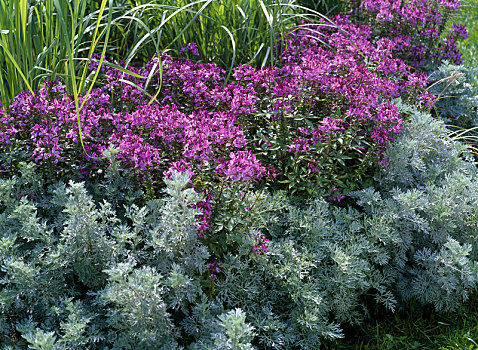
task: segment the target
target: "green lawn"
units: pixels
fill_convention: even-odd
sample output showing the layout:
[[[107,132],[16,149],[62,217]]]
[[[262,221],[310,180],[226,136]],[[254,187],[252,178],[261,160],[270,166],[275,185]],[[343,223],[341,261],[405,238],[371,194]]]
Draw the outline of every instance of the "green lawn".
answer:
[[[351,330],[346,335],[347,341],[341,340],[334,342],[327,343],[325,348],[345,350],[360,349],[367,350],[376,349],[380,350],[403,349],[437,350],[454,349],[478,349],[478,297],[476,295],[456,313],[440,315],[418,305],[408,304],[404,311],[394,314],[388,314],[380,319],[364,323],[359,329]]]

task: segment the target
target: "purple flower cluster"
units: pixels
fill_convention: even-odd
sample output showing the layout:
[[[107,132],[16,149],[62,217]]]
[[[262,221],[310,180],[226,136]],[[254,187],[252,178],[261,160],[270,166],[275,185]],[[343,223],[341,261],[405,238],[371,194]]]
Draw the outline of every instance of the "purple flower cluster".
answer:
[[[239,77],[249,86],[260,78],[254,90],[267,89],[282,103],[276,109],[273,102],[269,110],[295,115],[299,113],[303,115],[321,116],[313,126],[305,123],[286,126],[287,135],[284,139],[287,143],[289,163],[282,169],[291,169],[295,177],[282,180],[306,183],[320,182],[327,187],[349,187],[345,182],[358,183],[364,169],[359,166],[360,159],[368,158],[367,169],[376,164],[386,165],[383,155],[387,145],[401,129],[401,119],[398,110],[391,100],[399,96],[412,103],[431,104],[435,98],[423,89],[427,84],[426,74],[417,74],[403,61],[394,57],[395,43],[385,38],[372,42],[372,31],[369,26],[352,24],[348,17],[337,17],[335,21],[339,28],[332,28],[328,23],[304,24],[284,39],[288,47],[282,54],[284,65],[274,73],[280,79],[280,84],[270,85],[269,81],[263,82],[261,73],[254,75],[242,68]],[[262,144],[264,148],[274,149],[278,144],[268,140]],[[346,179],[346,173],[355,175]],[[317,36],[317,31],[323,35]]]
[[[328,197],[327,200],[333,202],[339,202],[347,197],[343,194],[341,194],[341,192],[339,188],[333,187],[332,190],[332,196]]]
[[[197,222],[199,223],[199,227],[198,236],[204,236],[204,232],[210,228],[209,218],[212,216],[213,204],[215,196],[211,191],[204,191],[204,199],[197,203],[193,204],[193,208],[200,209],[201,213],[196,218]]]
[[[79,131],[73,102],[71,97],[63,93],[57,96],[51,92],[52,88],[62,89],[61,84],[49,82],[34,96],[27,93],[18,96],[13,102],[8,112],[2,116],[2,127],[0,134],[5,146],[16,141],[25,143],[32,152],[32,158],[38,163],[51,159],[55,165],[72,157],[71,152],[75,153],[75,157],[82,166],[100,159],[104,150],[113,145],[118,147],[120,151],[117,157],[128,167],[135,168],[141,171],[159,171],[160,177],[172,170],[189,171],[194,174],[213,169],[223,169],[224,177],[240,178],[235,175],[237,166],[242,168],[240,179],[246,181],[260,178],[265,174],[265,170],[250,151],[241,151],[247,142],[234,114],[227,112],[200,110],[189,113],[181,112],[176,105],[139,105],[134,112],[122,111],[115,113],[108,94],[104,89],[95,89],[80,113],[81,129],[88,158],[82,157],[79,145]]]
[[[461,5],[460,1],[432,0],[409,0],[405,1],[387,0],[361,0],[360,7],[361,20],[365,17],[366,21],[373,25],[374,33],[380,37],[390,38],[396,45],[397,56],[402,58],[416,66],[421,66],[433,59],[439,63],[443,60],[449,60],[456,64],[462,64],[461,54],[457,48],[457,40],[468,36],[465,27],[456,24],[447,35],[441,37],[443,27],[451,13],[457,10]]]
[[[233,181],[243,181],[245,182],[255,178],[260,178],[266,174],[266,169],[257,159],[255,155],[250,151],[240,151],[234,154],[231,152],[229,161],[221,163],[216,169],[217,172],[225,174],[227,178]]]
[[[252,248],[252,251],[258,254],[264,254],[267,252],[269,239],[268,241],[263,235],[259,234],[250,235],[250,237],[254,239],[254,244]]]
[[[225,71],[215,64],[196,63],[185,59],[174,59],[167,55],[153,59],[143,68],[127,67],[135,74],[153,77],[149,82],[103,65],[104,84],[91,92],[79,114],[86,155],[79,144],[80,136],[73,99],[59,82],[48,82],[34,96],[28,92],[18,95],[6,113],[0,114],[0,149],[7,151],[21,146],[39,166],[54,167],[61,173],[74,166],[75,172],[88,176],[104,165],[103,152],[112,145],[119,148],[118,159],[124,166],[136,170],[140,179],[149,179],[156,183],[173,170],[190,172],[194,183],[209,183],[197,189],[213,191],[217,183],[247,182],[276,177],[282,181],[294,167],[305,166],[309,173],[300,181],[313,181],[325,177],[329,180],[322,186],[344,186],[335,180],[358,164],[372,166],[385,163],[382,155],[387,145],[401,129],[401,121],[397,108],[389,101],[398,96],[415,101],[418,97],[425,104],[433,102],[433,96],[423,91],[427,76],[414,73],[403,61],[393,57],[397,44],[389,39],[380,39],[376,44],[371,41],[372,30],[367,25],[354,25],[347,17],[337,17],[339,30],[324,23],[304,24],[283,38],[288,46],[282,54],[282,66],[256,69],[246,64],[234,68],[229,81]],[[340,164],[349,162],[341,168],[333,167],[338,149],[342,149]],[[306,123],[302,116],[315,115],[315,123]],[[198,48],[191,43],[184,50],[194,53]],[[205,214],[202,220],[205,229],[209,216]],[[285,164],[291,159],[295,160],[292,167]],[[212,195],[204,209],[214,202]],[[97,69],[97,64],[91,63],[90,69]],[[152,96],[157,96],[153,103],[148,103]],[[158,71],[162,64],[162,76]]]
[[[188,51],[189,52],[195,56],[200,56],[198,46],[194,43],[190,43],[188,44],[183,46],[179,53],[182,55],[187,55]]]
[[[214,262],[211,262],[207,264],[206,270],[207,270],[209,274],[209,277],[212,281],[212,279],[216,279],[218,274],[221,272],[220,267],[223,266],[216,261],[218,260],[214,260]]]

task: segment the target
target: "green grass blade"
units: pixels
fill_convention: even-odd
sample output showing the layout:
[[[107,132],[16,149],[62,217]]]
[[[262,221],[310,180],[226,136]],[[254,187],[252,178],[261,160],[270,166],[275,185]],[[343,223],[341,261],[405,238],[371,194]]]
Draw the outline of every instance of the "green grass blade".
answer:
[[[33,95],[35,95],[33,90],[28,80],[17,62],[14,58],[7,46],[3,41],[4,40],[0,40],[0,46],[4,51],[8,58],[15,67],[18,73],[22,78],[25,84]]]

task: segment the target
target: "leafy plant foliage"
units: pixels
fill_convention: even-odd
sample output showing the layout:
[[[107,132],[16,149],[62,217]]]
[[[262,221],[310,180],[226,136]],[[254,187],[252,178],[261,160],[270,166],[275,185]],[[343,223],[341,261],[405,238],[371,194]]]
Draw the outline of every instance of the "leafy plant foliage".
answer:
[[[57,82],[48,82],[35,95],[24,93],[17,96],[6,112],[0,112],[0,147],[5,155],[1,167],[6,172],[16,172],[16,167],[9,160],[35,161],[50,179],[87,179],[100,182],[105,162],[102,153],[112,145],[120,149],[114,158],[138,175],[138,182],[152,194],[160,189],[163,176],[173,170],[188,171],[193,174],[196,189],[214,192],[214,188],[231,187],[235,183],[245,183],[275,177],[274,186],[296,194],[305,194],[319,191],[328,196],[340,196],[370,182],[373,172],[387,161],[383,154],[387,145],[401,129],[401,118],[391,99],[401,96],[411,103],[429,105],[435,98],[424,90],[427,76],[412,71],[404,62],[393,57],[393,43],[385,38],[375,43],[370,40],[371,28],[354,24],[338,16],[333,27],[326,21],[300,26],[282,37],[287,47],[280,56],[282,66],[257,69],[247,65],[238,66],[228,75],[219,65],[198,63],[165,55],[154,58],[142,69],[128,67],[134,75],[127,75],[117,68],[103,67],[105,86],[94,89],[87,98],[79,97],[84,106],[77,117],[73,96],[67,95],[65,86]],[[80,146],[80,134],[84,140],[85,150]],[[147,82],[137,76],[150,76]],[[194,52],[195,47],[192,43],[188,50]],[[213,193],[216,198],[221,198],[220,193]],[[76,119],[80,119],[81,133]],[[92,64],[91,69],[100,69]]]
[[[478,73],[478,69],[461,65],[454,65],[446,62],[436,70],[430,73],[428,79],[431,84],[430,91],[436,96],[440,96],[435,106],[438,115],[446,121],[460,127],[466,127],[466,128],[478,126],[478,96],[476,93],[478,81],[477,77]]]
[[[476,290],[478,279],[478,170],[467,147],[424,109],[436,106],[432,113],[473,124],[476,111],[473,81],[453,71],[465,71],[462,67],[445,64],[427,78],[437,82],[426,90],[427,76],[411,66],[430,68],[448,57],[459,63],[456,39],[467,35],[463,27],[453,26],[451,35],[438,42],[449,14],[460,5],[456,1],[364,1],[346,5],[352,15],[303,23],[284,33],[284,26],[300,17],[293,0],[281,3],[202,0],[189,4],[178,1],[162,0],[134,7],[127,15],[114,19],[115,25],[128,18],[133,22],[162,8],[162,17],[135,28],[153,43],[157,54],[141,69],[129,65],[133,57],[128,54],[124,68],[110,62],[85,62],[84,83],[88,68],[103,83],[82,96],[58,81],[48,81],[38,90],[19,94],[0,116],[0,343],[2,348],[67,349],[319,349],[324,340],[344,337],[343,326],[360,324],[379,310],[397,311],[409,301],[452,313]],[[234,33],[223,27],[226,37],[211,31],[212,48],[205,36],[197,43],[184,36],[188,28],[205,30],[229,17]],[[263,64],[234,66],[235,44],[240,38],[245,60],[262,59]],[[177,46],[178,59],[159,52],[157,35]],[[188,23],[185,28],[168,28],[165,23],[174,18]],[[230,59],[229,38],[234,49],[229,71],[207,59],[220,61],[223,66]],[[443,100],[443,84],[458,96]],[[378,26],[352,22],[358,19],[379,20]],[[256,39],[248,36],[258,27],[267,29]],[[108,26],[101,32],[108,37],[113,16],[108,16]],[[252,8],[260,6],[267,23]],[[68,73],[76,74],[70,59]],[[325,8],[336,2],[320,1]],[[267,47],[260,42],[271,35]],[[266,66],[272,56],[276,66]]]
[[[443,60],[448,60],[456,64],[463,63],[461,52],[457,48],[458,41],[469,37],[466,28],[461,24],[455,24],[445,33],[445,26],[450,17],[455,14],[462,4],[461,1],[426,0],[396,1],[392,0],[363,0],[358,2],[350,1],[353,15],[360,17],[360,22],[372,24],[374,36],[381,38],[390,38],[394,43],[395,54],[417,68],[432,69],[440,65]]]
[[[317,197],[305,202],[295,202],[283,192],[246,193],[241,200],[245,213],[240,224],[232,229],[237,238],[226,245],[226,251],[212,253],[212,236],[203,235],[197,218],[202,212],[194,206],[203,197],[191,188],[191,174],[174,172],[166,180],[163,199],[153,199],[140,206],[125,198],[113,205],[97,196],[96,201],[82,183],[56,184],[44,188],[33,166],[23,163],[18,175],[0,180],[1,207],[0,224],[2,345],[28,346],[41,349],[93,348],[234,349],[318,349],[323,338],[343,337],[340,325],[361,323],[367,317],[369,307],[399,308],[404,300],[412,298],[443,311],[454,310],[475,290],[478,278],[476,231],[478,215],[478,197],[477,168],[468,160],[466,148],[448,137],[442,123],[432,120],[430,116],[405,105],[400,108],[408,118],[398,139],[387,150],[389,165],[377,175],[373,188],[353,192],[341,207]],[[118,186],[116,181],[105,181],[104,187]]]

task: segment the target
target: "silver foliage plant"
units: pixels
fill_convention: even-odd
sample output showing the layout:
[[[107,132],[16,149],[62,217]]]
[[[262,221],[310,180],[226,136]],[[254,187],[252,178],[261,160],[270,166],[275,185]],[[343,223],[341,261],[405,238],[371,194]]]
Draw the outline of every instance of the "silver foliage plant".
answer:
[[[188,174],[175,172],[167,179],[164,197],[142,202],[114,163],[108,171],[103,198],[82,183],[57,184],[45,190],[32,165],[23,163],[17,177],[0,180],[0,340],[1,348],[68,349],[261,349],[318,349],[325,338],[343,337],[341,325],[359,323],[371,315],[377,306],[394,311],[410,297],[439,311],[453,311],[475,292],[478,279],[478,193],[477,170],[463,145],[449,138],[443,124],[430,116],[403,105],[402,112],[407,118],[403,131],[388,151],[389,165],[376,176],[374,187],[352,193],[346,205],[338,206],[319,198],[297,203],[281,192],[244,195],[242,205],[249,208],[237,229],[243,240],[220,257],[209,250],[206,239],[198,235],[197,210],[193,204],[201,200],[201,195],[193,190]],[[269,240],[267,250],[254,249],[259,234]],[[207,266],[216,259],[221,269],[211,277]]]
[[[443,64],[429,74],[428,79],[431,84],[430,90],[434,95],[439,97],[435,104],[435,108],[438,115],[448,123],[457,124],[466,127],[474,127],[478,126],[478,96],[477,92],[478,86],[478,69],[473,67],[469,67],[462,65],[455,65],[445,61]]]
[[[477,171],[465,146],[450,139],[442,122],[434,120],[429,114],[419,112],[408,106],[402,106],[402,111],[408,118],[401,135],[387,152],[391,163],[376,176],[375,187],[351,193],[355,206],[338,208],[319,198],[304,205],[291,204],[283,194],[266,195],[256,210],[260,218],[251,217],[248,228],[268,235],[271,239],[267,256],[257,256],[244,252],[242,256],[229,255],[224,262],[224,279],[218,281],[218,297],[227,308],[242,300],[256,330],[261,348],[294,348],[313,349],[318,347],[322,337],[341,337],[339,323],[360,323],[369,312],[370,300],[391,310],[401,306],[405,300],[413,298],[426,305],[431,305],[438,311],[451,312],[467,300],[476,289],[478,278],[478,192]]]
[[[15,345],[39,349],[82,349],[86,348],[143,349],[159,348],[164,349],[185,348],[180,344],[203,344],[215,349],[252,349],[253,327],[246,324],[246,315],[238,308],[228,313],[223,309],[209,304],[205,310],[199,307],[209,301],[199,284],[209,254],[206,247],[199,243],[196,219],[198,211],[190,206],[201,197],[190,188],[186,188],[190,180],[188,174],[174,173],[166,181],[165,199],[152,200],[140,208],[134,204],[127,206],[122,221],[117,215],[112,205],[107,202],[95,202],[83,184],[70,182],[67,186],[59,184],[40,194],[44,197],[38,200],[26,195],[34,192],[34,167],[23,163],[20,175],[8,180],[0,180],[0,265],[0,343],[3,348]],[[203,319],[206,326],[199,333],[190,329],[195,317]],[[188,341],[180,341],[183,336],[189,337]]]

